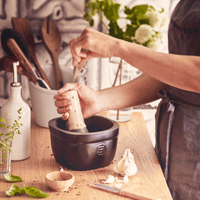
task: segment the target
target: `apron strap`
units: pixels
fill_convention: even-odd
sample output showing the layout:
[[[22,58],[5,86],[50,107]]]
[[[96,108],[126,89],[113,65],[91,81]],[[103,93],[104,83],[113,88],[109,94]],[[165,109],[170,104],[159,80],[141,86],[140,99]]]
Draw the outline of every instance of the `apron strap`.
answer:
[[[168,110],[166,111],[170,112],[169,120],[168,122],[167,133],[166,150],[166,157],[165,166],[164,175],[167,183],[168,179],[169,165],[170,143],[171,133],[171,131],[174,118],[175,106],[174,102],[171,101],[171,99],[170,94],[168,90],[162,90],[158,91],[158,93],[159,97],[166,101],[167,103],[168,101]]]

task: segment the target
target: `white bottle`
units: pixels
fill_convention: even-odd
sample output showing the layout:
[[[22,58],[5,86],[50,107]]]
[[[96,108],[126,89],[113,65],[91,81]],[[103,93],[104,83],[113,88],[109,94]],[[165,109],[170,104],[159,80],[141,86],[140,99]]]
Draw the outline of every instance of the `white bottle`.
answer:
[[[9,100],[5,102],[1,108],[1,117],[7,121],[9,125],[12,125],[14,121],[18,118],[18,114],[19,115],[17,111],[21,108],[22,110],[21,118],[19,122],[23,124],[19,129],[21,133],[22,134],[16,134],[13,139],[11,150],[11,160],[23,160],[29,157],[30,155],[30,141],[31,121],[31,115],[30,108],[27,103],[25,103],[21,96],[21,91],[22,87],[20,83],[18,82],[17,81],[17,68],[18,62],[14,64],[13,68],[14,80],[11,84],[10,90],[11,89]]]

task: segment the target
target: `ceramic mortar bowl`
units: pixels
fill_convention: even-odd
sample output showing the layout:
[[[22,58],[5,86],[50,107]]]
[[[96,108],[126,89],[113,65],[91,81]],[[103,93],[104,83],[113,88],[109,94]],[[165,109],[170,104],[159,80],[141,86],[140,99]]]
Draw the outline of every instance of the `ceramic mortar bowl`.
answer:
[[[85,123],[89,132],[90,133],[80,133],[76,132],[68,131],[68,121],[64,121],[60,118],[56,118],[49,121],[49,126],[51,138],[51,144],[54,156],[57,162],[62,165],[70,169],[77,170],[87,170],[99,168],[106,166],[110,164],[114,157],[116,152],[119,128],[118,124],[107,118],[100,116],[95,115],[85,120]]]
[[[74,182],[75,178],[72,173],[61,171],[56,171],[54,172],[48,173],[45,178],[45,181],[48,186],[52,189],[56,191],[64,191],[68,189]]]

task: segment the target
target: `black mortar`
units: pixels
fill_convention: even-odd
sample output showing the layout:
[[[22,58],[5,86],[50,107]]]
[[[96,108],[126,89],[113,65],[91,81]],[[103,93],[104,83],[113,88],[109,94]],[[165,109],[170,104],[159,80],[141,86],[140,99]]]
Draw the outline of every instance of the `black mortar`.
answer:
[[[107,118],[100,116],[94,116],[84,120],[87,127],[89,133],[84,133],[73,132],[66,129],[67,121],[64,121],[60,118],[56,118],[49,121],[49,127],[51,135],[51,143],[54,156],[57,162],[63,166],[75,170],[87,170],[94,169],[102,167],[109,165],[114,158],[116,152],[118,136],[119,129],[119,125],[111,120]]]

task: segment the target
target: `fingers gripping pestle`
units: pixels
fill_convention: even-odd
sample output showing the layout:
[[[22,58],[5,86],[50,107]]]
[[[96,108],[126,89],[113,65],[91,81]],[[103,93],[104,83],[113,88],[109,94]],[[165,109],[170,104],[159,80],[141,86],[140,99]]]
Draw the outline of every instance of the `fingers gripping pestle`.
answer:
[[[70,131],[82,133],[86,133],[90,132],[88,131],[84,121],[82,113],[79,99],[78,94],[76,90],[72,90],[67,92],[66,91],[65,95],[69,96],[72,102],[72,108],[74,108],[70,111],[70,115],[68,119],[68,127],[65,127]]]

